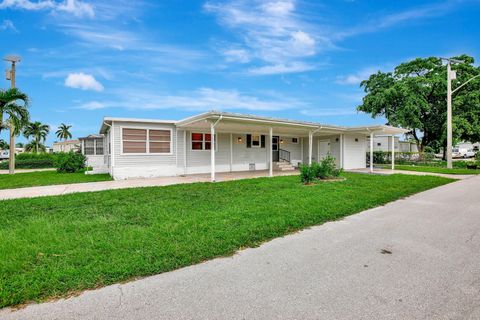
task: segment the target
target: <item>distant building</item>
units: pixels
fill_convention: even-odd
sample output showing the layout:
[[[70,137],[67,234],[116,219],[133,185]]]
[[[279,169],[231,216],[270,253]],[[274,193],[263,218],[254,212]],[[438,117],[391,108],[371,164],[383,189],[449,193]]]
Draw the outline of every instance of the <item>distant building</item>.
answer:
[[[378,151],[391,152],[391,145],[392,141],[390,136],[383,136],[379,135],[374,137],[374,151]],[[418,152],[418,147],[415,142],[405,141],[400,141],[399,137],[395,137],[395,152]],[[368,152],[370,149],[370,145],[368,142],[367,146]]]
[[[53,152],[68,152],[72,151],[77,152],[75,151],[80,151],[81,146],[81,142],[77,138],[77,140],[55,141],[52,147]]]

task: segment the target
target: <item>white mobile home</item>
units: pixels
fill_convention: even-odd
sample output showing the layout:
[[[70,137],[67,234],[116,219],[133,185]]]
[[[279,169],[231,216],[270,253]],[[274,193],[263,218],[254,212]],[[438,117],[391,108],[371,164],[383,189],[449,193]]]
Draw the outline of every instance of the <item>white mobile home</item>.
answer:
[[[116,179],[168,176],[202,173],[210,173],[214,181],[216,172],[227,172],[257,170],[267,170],[270,176],[275,169],[280,170],[303,163],[309,163],[320,160],[328,154],[335,157],[338,167],[346,169],[366,168],[367,136],[372,137],[377,134],[386,135],[404,134],[406,130],[389,126],[346,127],[327,125],[311,122],[288,120],[233,113],[211,111],[178,121],[168,120],[153,120],[105,117],[95,144],[102,144],[103,162],[93,166],[97,172],[107,171]]]

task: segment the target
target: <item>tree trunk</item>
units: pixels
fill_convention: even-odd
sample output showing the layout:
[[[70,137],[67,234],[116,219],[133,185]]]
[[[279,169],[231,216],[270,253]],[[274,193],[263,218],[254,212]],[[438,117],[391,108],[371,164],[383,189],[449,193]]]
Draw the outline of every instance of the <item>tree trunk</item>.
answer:
[[[15,143],[14,126],[11,122],[10,127],[10,145],[9,164],[9,174],[14,174],[15,172]]]

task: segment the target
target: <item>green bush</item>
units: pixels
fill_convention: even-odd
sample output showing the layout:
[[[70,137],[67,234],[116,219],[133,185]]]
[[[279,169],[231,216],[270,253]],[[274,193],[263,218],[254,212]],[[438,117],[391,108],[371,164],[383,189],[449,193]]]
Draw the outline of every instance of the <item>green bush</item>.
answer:
[[[86,165],[86,156],[80,153],[76,153],[72,151],[68,153],[60,153],[56,154],[55,160],[54,164],[58,172],[67,173],[74,173],[85,169]]]
[[[37,153],[29,152],[26,152],[16,155],[16,160],[41,160],[48,159],[52,161],[53,162],[56,156],[56,154],[50,153]]]
[[[27,152],[23,153],[15,155],[15,169],[31,169],[50,168],[54,168],[54,162],[56,155],[48,153],[32,153]],[[0,162],[0,170],[6,170],[9,166],[8,161]]]
[[[336,167],[335,158],[328,154],[320,163],[314,162],[310,165],[302,164],[300,167],[300,175],[301,181],[305,184],[310,183],[318,179],[329,179],[338,177],[341,173],[343,169],[337,169]]]
[[[478,161],[480,161],[480,151],[477,151],[476,156],[475,154],[475,159]]]
[[[313,168],[312,167],[312,166],[306,164],[302,164],[301,166],[300,164],[300,174],[301,182],[305,184],[307,184],[313,182],[315,179],[315,173]]]
[[[342,171],[341,169],[337,169],[336,167],[335,158],[330,155],[327,155],[321,162],[319,166],[320,168],[316,177],[320,179],[326,179],[338,177]]]

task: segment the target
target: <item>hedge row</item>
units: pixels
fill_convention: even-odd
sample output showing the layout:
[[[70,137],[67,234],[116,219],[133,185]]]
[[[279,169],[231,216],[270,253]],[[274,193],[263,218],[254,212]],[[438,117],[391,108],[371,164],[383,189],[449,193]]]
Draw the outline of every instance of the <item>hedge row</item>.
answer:
[[[18,169],[27,169],[48,168],[53,168],[54,166],[54,162],[53,158],[51,159],[24,159],[26,160],[20,159],[15,161],[15,168]],[[9,162],[7,161],[2,161],[4,162],[0,162],[0,168],[1,170],[5,170],[9,169]]]
[[[434,160],[435,156],[433,153],[408,152],[407,152],[395,152],[395,162],[399,164],[406,163],[429,162]],[[375,164],[387,164],[391,163],[391,152],[383,151],[373,151],[373,160]],[[370,154],[368,151],[366,155],[367,162],[371,161],[370,160]]]

